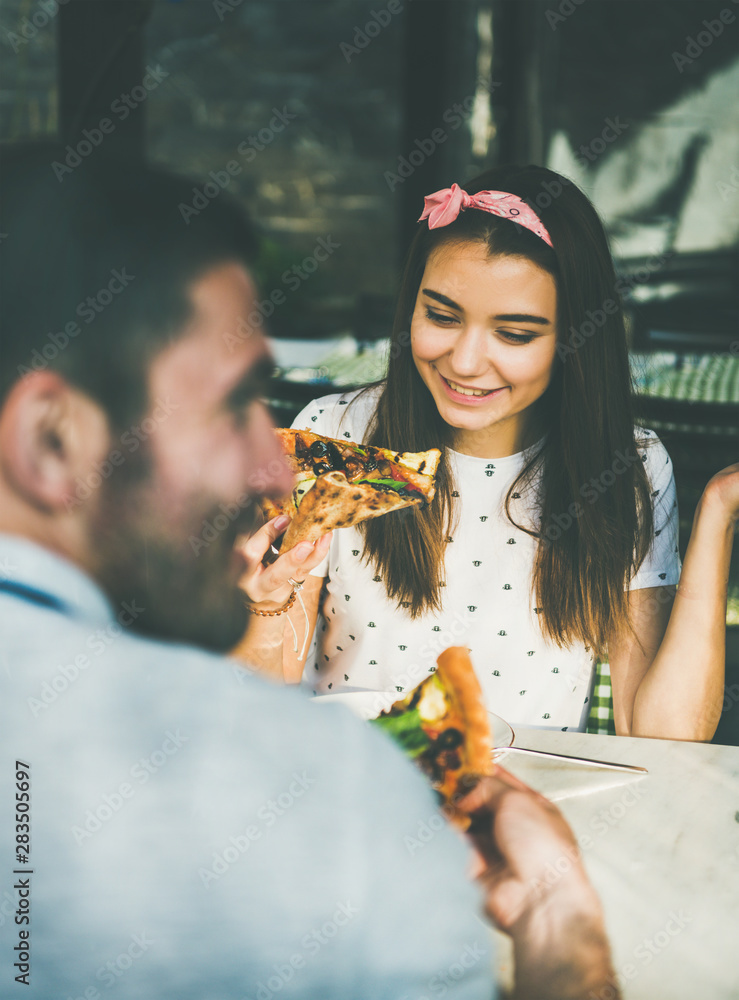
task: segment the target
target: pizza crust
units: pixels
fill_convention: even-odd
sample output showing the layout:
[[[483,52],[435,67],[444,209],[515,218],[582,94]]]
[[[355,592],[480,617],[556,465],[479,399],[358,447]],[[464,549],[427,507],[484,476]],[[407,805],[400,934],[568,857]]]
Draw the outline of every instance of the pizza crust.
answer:
[[[297,513],[289,525],[282,542],[281,551],[286,551],[302,541],[315,541],[334,528],[348,527],[404,507],[420,505],[421,499],[405,498],[396,493],[379,490],[365,483],[350,483],[342,472],[331,472],[318,477],[313,488],[304,496]]]
[[[450,647],[442,652],[437,661],[437,672],[443,685],[454,701],[456,712],[461,716],[465,735],[466,765],[464,770],[478,775],[490,773],[493,748],[487,711],[485,707],[481,688],[470,659],[468,650],[464,647]]]

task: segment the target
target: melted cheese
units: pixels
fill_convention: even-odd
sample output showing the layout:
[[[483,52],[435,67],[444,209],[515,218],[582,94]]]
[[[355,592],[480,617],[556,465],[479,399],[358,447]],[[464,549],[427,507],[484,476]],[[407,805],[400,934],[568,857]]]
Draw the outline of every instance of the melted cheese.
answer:
[[[442,685],[434,675],[424,687],[417,707],[421,721],[429,723],[437,722],[447,714],[448,708],[448,703]]]
[[[316,483],[316,479],[314,476],[313,478],[305,479],[299,482],[293,491],[293,499],[296,507],[299,507],[304,497]]]
[[[437,449],[432,449],[428,451],[419,453],[399,453],[397,460],[397,464],[417,472],[421,471],[423,465],[422,474],[433,476],[438,466],[440,458],[440,451]]]

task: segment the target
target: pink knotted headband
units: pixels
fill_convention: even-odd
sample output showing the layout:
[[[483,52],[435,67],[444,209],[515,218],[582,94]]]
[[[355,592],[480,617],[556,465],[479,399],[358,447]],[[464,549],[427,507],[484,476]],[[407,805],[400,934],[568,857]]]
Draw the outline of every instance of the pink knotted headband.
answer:
[[[509,220],[528,229],[553,247],[549,234],[536,213],[519,197],[510,193],[499,191],[483,191],[471,196],[454,182],[451,188],[443,189],[425,197],[425,206],[419,222],[427,218],[430,229],[446,226],[455,220],[461,211],[471,207],[479,209]]]

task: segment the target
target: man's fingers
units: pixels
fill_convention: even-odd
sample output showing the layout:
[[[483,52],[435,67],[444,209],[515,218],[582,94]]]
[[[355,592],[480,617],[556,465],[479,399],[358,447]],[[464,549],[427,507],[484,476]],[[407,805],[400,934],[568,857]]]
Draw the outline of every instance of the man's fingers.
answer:
[[[511,773],[498,766],[495,770],[495,774],[482,777],[473,790],[456,803],[461,810],[467,813],[473,813],[481,809],[494,811],[503,796],[512,790],[522,791],[537,797],[542,798],[536,792]]]

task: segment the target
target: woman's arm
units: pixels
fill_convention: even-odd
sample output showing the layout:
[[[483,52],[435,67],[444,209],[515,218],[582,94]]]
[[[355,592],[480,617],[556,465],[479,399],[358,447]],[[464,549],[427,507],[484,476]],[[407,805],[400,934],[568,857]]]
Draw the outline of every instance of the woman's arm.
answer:
[[[297,658],[309,642],[316,623],[323,578],[309,576],[310,571],[325,557],[330,545],[331,533],[323,536],[316,543],[302,542],[267,566],[263,565],[262,560],[270,545],[281,533],[290,520],[285,517],[268,522],[239,547],[247,562],[247,568],[239,583],[253,608],[266,612],[278,610],[290,599],[293,589],[290,579],[306,581],[300,592],[306,611],[305,615],[297,599],[289,611],[279,615],[249,615],[247,631],[231,655],[263,674],[281,682],[299,683],[305,662]],[[290,621],[297,632],[297,642]]]
[[[729,568],[735,525],[739,511],[739,465],[733,465],[713,477],[706,488],[695,513],[692,531],[678,587],[650,588],[630,592],[629,607],[636,636],[622,632],[609,637],[609,653],[617,734],[681,740],[708,741],[713,737],[721,714],[724,686],[726,609]]]
[[[306,660],[298,658],[303,649],[308,649],[318,616],[320,597],[324,581],[322,577],[306,576],[303,588],[300,593],[305,607],[305,615],[297,600],[289,612],[279,616],[263,616],[251,615],[247,631],[238,646],[232,651],[232,655],[259,672],[277,681],[292,684],[300,683]],[[297,651],[295,636],[288,620],[288,616],[297,633]],[[259,607],[270,611],[273,606],[262,603]]]

